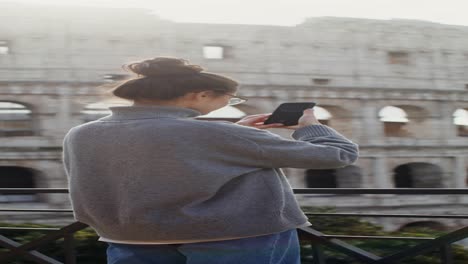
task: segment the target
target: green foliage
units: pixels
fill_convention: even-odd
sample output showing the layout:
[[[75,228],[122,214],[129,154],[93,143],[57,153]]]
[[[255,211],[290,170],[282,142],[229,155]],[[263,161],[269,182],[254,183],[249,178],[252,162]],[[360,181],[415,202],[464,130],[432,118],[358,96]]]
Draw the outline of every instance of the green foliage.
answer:
[[[426,228],[409,228],[399,232],[386,232],[379,226],[362,220],[356,217],[341,217],[319,216],[313,216],[308,219],[313,224],[313,228],[325,234],[346,235],[388,236],[407,237],[437,237],[447,233],[442,231]],[[416,245],[425,241],[407,240],[357,239],[355,240],[345,240],[345,242],[379,256],[387,256]],[[440,254],[438,250],[416,257],[406,259],[398,263],[405,264],[440,264]],[[327,260],[327,264],[334,263],[360,264],[356,260],[343,254],[327,248],[322,248]],[[452,244],[453,264],[464,264],[468,263],[468,251],[461,246]],[[301,244],[303,264],[311,263],[312,255],[312,247],[306,243]],[[306,207],[302,209],[307,213],[332,213],[335,211],[330,207],[324,207],[318,208]]]
[[[426,228],[416,228],[406,229],[402,232],[385,232],[378,226],[355,217],[332,217],[316,216],[309,219],[315,229],[326,234],[349,235],[387,236],[412,237],[435,237],[445,234],[443,232]],[[74,234],[75,242],[75,250],[77,258],[77,263],[86,264],[106,263],[106,257],[105,252],[108,244],[97,241],[98,237],[92,229],[87,228]],[[386,256],[420,243],[423,241],[405,240],[381,240],[357,239],[355,240],[346,240],[346,242],[367,251],[380,256]],[[38,238],[47,233],[42,231],[28,231],[2,230],[1,234],[11,239],[23,244]],[[353,264],[359,264],[361,263],[352,258],[334,250],[329,249],[325,247],[321,247],[326,257],[327,264],[336,264],[340,263]],[[63,240],[56,240],[37,250],[40,252],[63,262],[64,261]],[[440,255],[438,251],[434,251],[424,255],[404,260],[399,263],[403,264],[436,264],[440,263]],[[452,245],[452,251],[454,258],[454,264],[463,264],[468,263],[468,251],[459,245]],[[312,263],[313,249],[311,245],[302,240],[301,245],[302,264]],[[52,226],[33,224],[10,224],[0,223],[0,226],[29,227],[43,228],[54,227]],[[314,212],[318,213],[333,212],[333,208],[303,208],[305,212]],[[27,264],[32,263],[23,259],[19,259],[12,264]],[[1,252],[6,249],[0,249]]]

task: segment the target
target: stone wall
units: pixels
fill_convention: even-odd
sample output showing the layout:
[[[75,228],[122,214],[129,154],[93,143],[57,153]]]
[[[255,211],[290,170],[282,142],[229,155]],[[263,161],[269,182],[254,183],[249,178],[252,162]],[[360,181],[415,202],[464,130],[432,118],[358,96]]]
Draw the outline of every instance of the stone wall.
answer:
[[[351,183],[340,173],[337,187],[390,188],[395,187],[394,173],[397,166],[419,163],[429,164],[440,169],[440,173],[428,177],[441,180],[438,187],[466,188],[468,161],[468,142],[465,137],[458,136],[452,115],[456,109],[468,109],[468,45],[468,27],[453,26],[421,21],[395,20],[376,20],[341,18],[313,18],[295,27],[177,23],[160,19],[143,10],[124,10],[89,8],[77,8],[71,11],[60,8],[39,9],[5,5],[0,14],[1,25],[15,25],[0,28],[0,43],[7,43],[8,52],[0,55],[0,101],[21,104],[31,110],[34,132],[33,136],[0,138],[0,166],[16,166],[34,169],[38,172],[36,187],[66,187],[66,180],[61,164],[61,145],[64,134],[72,127],[86,120],[82,111],[87,104],[109,99],[105,92],[106,75],[120,76],[126,74],[119,68],[123,63],[144,58],[165,55],[186,58],[212,71],[227,74],[239,80],[241,84],[239,95],[249,97],[249,101],[238,108],[248,114],[270,112],[281,102],[314,101],[331,113],[329,125],[360,144],[361,157],[352,173],[360,171],[359,182]],[[354,210],[373,212],[392,209],[403,212],[424,206],[428,210],[444,205],[460,213],[468,200],[460,197],[400,197],[354,196],[343,203],[340,197],[331,196],[321,197],[300,197],[301,203],[314,206],[335,205],[341,211]],[[409,122],[403,125],[405,132],[397,136],[385,136],[385,125],[379,118],[378,113],[384,106],[396,106],[407,112]],[[39,207],[68,207],[68,201],[64,195],[49,195],[42,198]],[[293,187],[305,187],[305,170],[284,168]],[[221,47],[224,53],[222,59],[208,59],[202,55],[205,46]],[[291,131],[273,129],[275,133],[288,137]],[[419,174],[417,182],[425,182],[424,174]],[[406,224],[399,220],[391,223]]]

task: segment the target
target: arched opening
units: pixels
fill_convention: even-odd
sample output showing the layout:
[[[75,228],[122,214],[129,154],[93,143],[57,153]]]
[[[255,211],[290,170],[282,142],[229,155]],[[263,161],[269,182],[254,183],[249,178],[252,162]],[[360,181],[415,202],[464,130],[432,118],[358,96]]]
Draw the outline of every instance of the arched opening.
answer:
[[[305,172],[305,180],[307,188],[357,188],[361,186],[363,176],[361,168],[352,165],[341,168],[335,169],[326,169],[318,170],[310,169]]]
[[[442,188],[443,184],[442,179],[443,173],[442,169],[438,166],[433,164],[420,162],[416,162],[414,163],[410,163],[404,164],[399,166],[394,169],[394,184],[396,188]]]
[[[235,122],[239,120],[243,117],[246,116],[246,113],[242,111],[235,107],[229,105],[214,111],[206,115],[200,116],[196,118],[201,120],[220,121],[226,121]]]
[[[338,186],[340,188],[360,188],[362,184],[363,176],[362,169],[357,166],[352,165],[337,169],[336,170],[336,174]]]
[[[414,231],[418,229],[429,229],[434,230],[443,231],[447,229],[446,226],[441,223],[434,221],[416,221],[418,222],[414,222],[406,224],[401,227],[400,227],[399,231],[403,232]]]
[[[83,116],[83,122],[90,122],[111,114],[109,107],[116,106],[126,106],[131,105],[131,102],[126,100],[114,99],[110,99],[112,100],[108,100],[89,104],[85,106],[81,113]]]
[[[0,137],[26,136],[34,136],[34,128],[32,115],[32,111],[25,105],[13,102],[0,101]]]
[[[86,122],[90,122],[111,114],[111,112],[108,107],[108,105],[101,103],[93,103],[85,106],[83,110],[81,112],[83,115],[83,121]]]
[[[315,106],[314,109],[315,116],[316,116],[320,123],[330,126],[330,121],[332,117],[332,115],[329,111],[324,108],[319,106]]]
[[[461,137],[468,137],[468,111],[465,109],[458,109],[453,113],[454,123],[457,128],[457,135]]]
[[[349,109],[343,108],[341,105],[327,104],[327,102],[322,102],[324,103],[319,106],[314,107],[316,116],[320,123],[332,127],[347,137],[353,137],[353,133],[354,133],[352,124],[353,120],[353,112]]]
[[[0,188],[36,188],[36,183],[35,181],[36,173],[34,170],[28,168],[13,166],[0,166]],[[38,201],[37,195],[33,193],[29,193],[25,194],[0,194],[0,202],[6,203],[13,202],[34,202]]]
[[[378,114],[380,121],[384,123],[384,132],[385,136],[390,137],[404,137],[409,136],[409,132],[405,127],[409,121],[407,114],[404,110],[398,107],[392,106],[386,106],[380,110]]]
[[[466,167],[466,175],[465,173],[466,176],[465,181],[465,185],[468,186],[468,167]]]
[[[306,187],[309,188],[337,188],[337,181],[336,170],[334,169],[330,169],[316,170],[310,169],[305,171],[305,177]]]

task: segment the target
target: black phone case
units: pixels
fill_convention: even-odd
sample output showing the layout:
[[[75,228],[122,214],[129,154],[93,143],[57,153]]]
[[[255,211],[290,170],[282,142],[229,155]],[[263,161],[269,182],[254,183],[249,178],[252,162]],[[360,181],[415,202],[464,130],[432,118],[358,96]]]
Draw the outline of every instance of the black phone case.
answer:
[[[303,103],[284,103],[279,106],[273,113],[263,124],[281,123],[287,126],[297,125],[299,119],[303,114],[304,109],[313,108],[316,104],[312,102],[307,102]]]

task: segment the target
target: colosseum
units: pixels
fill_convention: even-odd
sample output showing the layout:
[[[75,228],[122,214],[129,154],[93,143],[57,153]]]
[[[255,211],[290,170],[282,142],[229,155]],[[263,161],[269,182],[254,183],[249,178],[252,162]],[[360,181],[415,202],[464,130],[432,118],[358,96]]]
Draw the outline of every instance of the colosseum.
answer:
[[[180,23],[164,20],[142,9],[75,8],[71,10],[55,7],[49,8],[2,4],[0,37],[0,188],[24,187],[65,188],[67,184],[61,160],[61,147],[64,134],[72,127],[108,115],[107,106],[130,103],[116,100],[106,93],[111,82],[129,77],[120,67],[123,63],[162,55],[186,58],[205,67],[210,71],[226,74],[241,82],[239,95],[250,98],[247,103],[204,118],[234,120],[246,114],[269,113],[282,102],[315,101],[318,105],[316,112],[322,122],[336,129],[360,145],[361,157],[355,165],[336,170],[309,170],[284,168],[292,187],[302,188],[466,188],[468,160],[468,27],[409,20],[377,20],[325,17],[311,18],[295,26],[280,26]],[[460,196],[342,195],[311,195],[298,195],[299,202],[308,206],[334,206],[338,212],[422,213],[427,212],[442,214],[466,212],[467,198]],[[1,207],[69,208],[66,194],[0,195]],[[396,218],[377,221],[390,230],[425,220]],[[460,220],[437,220],[440,225],[451,226],[461,225]],[[288,137],[289,131],[274,129],[275,133]]]

